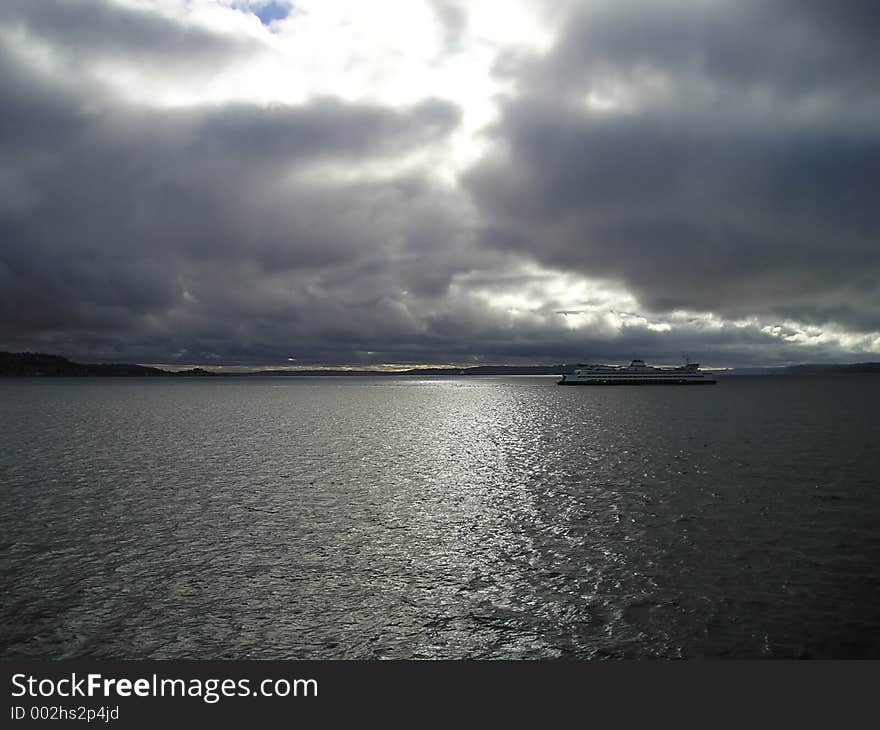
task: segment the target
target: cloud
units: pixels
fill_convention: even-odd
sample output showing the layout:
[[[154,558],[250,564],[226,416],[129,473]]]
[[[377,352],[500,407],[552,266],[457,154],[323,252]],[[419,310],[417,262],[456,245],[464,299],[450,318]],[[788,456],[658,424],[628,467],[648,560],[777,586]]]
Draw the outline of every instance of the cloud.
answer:
[[[7,32],[32,49],[38,49],[67,64],[83,66],[100,63],[178,72],[185,64],[186,74],[216,72],[216,65],[239,62],[249,54],[259,51],[259,42],[252,36],[228,33],[190,16],[164,14],[145,4],[117,2],[110,0],[48,0],[37,2],[26,0],[6,0],[0,7],[0,20]]]
[[[624,283],[648,311],[698,310],[728,316],[795,317],[810,323],[830,323],[865,331],[880,329],[880,268],[875,235],[880,219],[871,199],[880,182],[880,134],[877,130],[878,97],[867,70],[880,59],[864,25],[875,5],[845,2],[837,13],[820,4],[713,3],[590,3],[573,11],[551,53],[506,64],[502,72],[517,76],[520,92],[506,103],[494,133],[495,151],[468,174],[467,182],[485,219],[484,245],[529,255],[546,266],[612,278]]]
[[[443,220],[444,193],[418,177],[397,176],[385,181],[351,181],[326,174],[327,167],[351,167],[391,159],[444,138],[459,121],[456,107],[431,99],[409,107],[392,108],[320,98],[298,106],[233,104],[175,109],[150,109],[118,102],[96,114],[82,107],[80,95],[70,88],[59,97],[57,85],[19,67],[8,57],[0,94],[6,114],[0,147],[10,164],[3,173],[14,196],[4,196],[6,214],[0,222],[1,321],[12,343],[44,340],[82,348],[77,338],[124,347],[179,331],[182,338],[227,340],[242,348],[254,341],[292,338],[299,323],[327,320],[327,326],[340,330],[335,317],[368,335],[371,326],[364,313],[374,310],[373,331],[385,327],[395,308],[386,300],[395,269],[405,270],[412,256],[432,257],[419,249],[449,226]],[[439,287],[450,266],[441,265],[415,276],[405,285],[415,292]],[[387,259],[387,270],[369,271]]]
[[[217,0],[13,2],[0,10],[0,348],[53,351],[88,359],[194,363],[375,363],[624,360],[634,355],[677,362],[682,352],[711,364],[866,358],[880,350],[880,267],[876,247],[880,109],[870,70],[878,59],[869,30],[873,4],[666,2],[402,2],[386,6]],[[405,15],[407,33],[389,21],[394,12]]]

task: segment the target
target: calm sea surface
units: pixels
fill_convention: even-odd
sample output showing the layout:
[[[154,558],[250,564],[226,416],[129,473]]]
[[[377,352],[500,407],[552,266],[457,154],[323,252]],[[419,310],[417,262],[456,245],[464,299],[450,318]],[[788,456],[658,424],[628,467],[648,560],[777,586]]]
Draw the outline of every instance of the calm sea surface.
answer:
[[[475,378],[29,379],[0,381],[0,657],[215,658],[880,657],[880,377],[868,376],[734,378],[706,388],[558,388],[554,378]]]

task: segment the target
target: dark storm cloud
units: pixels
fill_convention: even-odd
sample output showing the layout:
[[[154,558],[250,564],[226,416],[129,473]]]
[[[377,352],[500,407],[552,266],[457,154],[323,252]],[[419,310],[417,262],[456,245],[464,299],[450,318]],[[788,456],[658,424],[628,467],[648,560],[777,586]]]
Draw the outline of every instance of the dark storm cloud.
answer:
[[[877,212],[871,200],[880,182],[880,147],[876,141],[816,130],[786,132],[742,125],[707,128],[682,116],[657,115],[632,118],[559,111],[553,115],[527,104],[509,107],[503,133],[512,150],[512,157],[485,164],[472,174],[470,185],[497,228],[486,240],[536,255],[545,264],[604,277],[620,277],[638,292],[644,305],[654,311],[694,308],[740,316],[788,308],[802,317],[822,318],[833,309],[848,322],[861,314],[875,313],[879,267],[876,244]],[[844,301],[855,308],[846,313]]]
[[[255,40],[227,35],[193,24],[166,17],[149,9],[126,6],[104,0],[5,0],[0,5],[0,23],[20,36],[29,44],[40,44],[72,66],[99,61],[108,66],[147,64],[155,70],[180,71],[183,63],[187,74],[197,72],[216,73],[219,65],[234,63],[246,54],[261,50]]]
[[[826,93],[847,95],[858,89],[869,93],[875,89],[875,67],[880,55],[873,37],[880,21],[878,4],[863,0],[846,0],[830,3],[819,0],[780,0],[772,3],[759,0],[689,2],[677,0],[619,0],[615,2],[572,2],[555,48],[536,68],[518,70],[541,79],[545,89],[556,91],[653,72],[664,72],[673,84],[686,86],[703,77],[718,90],[765,90],[777,95]]]
[[[61,346],[114,354],[115,349],[168,358],[169,348],[199,357],[214,349],[231,357],[248,357],[248,347],[271,349],[273,362],[300,336],[360,334],[363,338],[411,325],[393,303],[403,290],[441,289],[455,269],[444,256],[423,255],[423,238],[447,231],[444,195],[422,180],[403,175],[377,184],[336,178],[336,174],[371,160],[392,159],[445,136],[457,123],[458,111],[450,104],[432,100],[398,110],[326,99],[295,107],[211,106],[174,110],[153,110],[109,101],[87,85],[62,87],[31,72],[7,53],[0,77],[0,102],[4,110],[0,148],[7,163],[0,178],[3,191],[0,224],[0,315],[6,347]],[[414,256],[437,262],[430,273],[402,283],[410,237]]]
[[[867,27],[879,17],[876,3],[751,3],[626,2],[585,4],[572,11],[556,45],[546,56],[508,61],[502,70],[519,80],[519,94],[506,105],[495,135],[499,150],[470,173],[468,183],[486,220],[485,243],[493,247],[528,253],[546,265],[622,280],[649,310],[697,309],[737,317],[752,315],[785,316],[808,322],[834,322],[866,332],[880,327],[880,263],[876,235],[880,221],[873,199],[880,184],[880,99],[875,87],[880,51]]]

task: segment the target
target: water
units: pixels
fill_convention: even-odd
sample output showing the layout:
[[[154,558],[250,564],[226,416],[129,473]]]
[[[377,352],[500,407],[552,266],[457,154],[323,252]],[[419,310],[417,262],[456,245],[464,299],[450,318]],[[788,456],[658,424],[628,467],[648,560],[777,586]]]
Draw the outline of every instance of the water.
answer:
[[[880,377],[847,376],[818,378],[736,378],[708,388],[557,388],[552,378],[29,379],[0,381],[0,656],[52,658],[337,658],[880,657],[880,453],[876,423]]]

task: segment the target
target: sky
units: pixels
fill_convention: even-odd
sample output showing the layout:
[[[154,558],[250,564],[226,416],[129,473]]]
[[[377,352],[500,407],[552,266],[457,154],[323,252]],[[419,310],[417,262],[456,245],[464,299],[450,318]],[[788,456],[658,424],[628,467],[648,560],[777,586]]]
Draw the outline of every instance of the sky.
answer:
[[[880,85],[879,2],[867,0],[282,0],[2,0],[0,21],[0,350],[52,352],[81,360],[197,365],[282,366],[626,362],[637,356],[659,364],[695,360],[714,367],[880,359]]]

